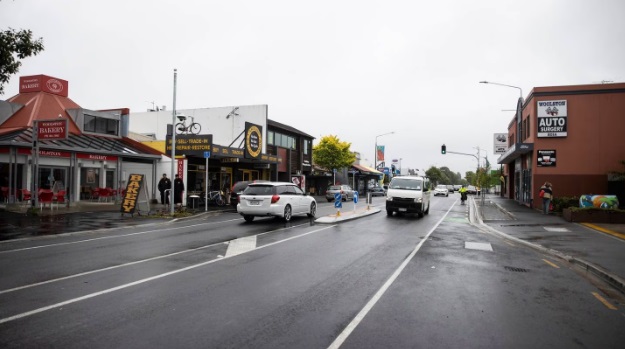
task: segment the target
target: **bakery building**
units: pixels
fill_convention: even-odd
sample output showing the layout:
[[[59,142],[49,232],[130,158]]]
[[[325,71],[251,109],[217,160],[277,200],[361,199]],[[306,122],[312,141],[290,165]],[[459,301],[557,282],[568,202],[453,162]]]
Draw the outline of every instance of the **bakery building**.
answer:
[[[617,195],[622,206],[625,202],[625,188],[622,181],[617,181],[610,173],[625,171],[622,164],[625,158],[625,83],[605,84],[541,87],[534,87],[525,100],[519,99],[515,116],[508,126],[507,141],[508,148],[499,158],[497,162],[504,166],[505,196],[531,207],[541,207],[542,203],[538,196],[539,188],[547,181],[553,184],[555,197],[578,197],[584,194],[602,195],[606,194]]]
[[[125,108],[114,108],[107,110],[93,110],[85,109],[69,98],[69,81],[45,75],[21,76],[19,94],[0,102],[0,177],[3,203],[14,203],[22,201],[25,192],[36,192],[40,189],[65,192],[68,203],[93,199],[94,189],[106,188],[115,193],[124,188],[128,175],[135,173],[145,174],[148,189],[156,180],[157,167],[163,156],[160,152],[128,137],[128,120],[129,110]]]

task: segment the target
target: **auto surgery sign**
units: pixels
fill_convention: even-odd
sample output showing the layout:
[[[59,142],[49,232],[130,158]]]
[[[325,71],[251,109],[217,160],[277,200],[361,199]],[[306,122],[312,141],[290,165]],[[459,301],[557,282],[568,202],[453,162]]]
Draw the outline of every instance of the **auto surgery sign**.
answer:
[[[554,100],[552,101],[537,101],[537,137],[541,138],[562,137],[567,137],[567,100]]]

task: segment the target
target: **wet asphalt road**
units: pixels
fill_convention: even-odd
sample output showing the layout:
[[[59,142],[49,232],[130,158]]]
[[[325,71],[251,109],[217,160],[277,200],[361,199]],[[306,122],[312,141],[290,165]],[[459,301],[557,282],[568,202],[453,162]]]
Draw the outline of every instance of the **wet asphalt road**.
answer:
[[[64,214],[48,215],[37,216],[0,210],[0,241],[43,236],[48,236],[66,233],[104,229],[155,223],[165,222],[169,219],[163,218],[156,218],[144,216],[137,216],[123,215],[119,212],[80,212]]]

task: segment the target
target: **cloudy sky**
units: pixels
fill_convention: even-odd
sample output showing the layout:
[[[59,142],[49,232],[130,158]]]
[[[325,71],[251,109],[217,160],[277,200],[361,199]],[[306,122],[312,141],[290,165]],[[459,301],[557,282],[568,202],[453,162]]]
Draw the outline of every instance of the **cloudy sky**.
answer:
[[[441,1],[324,1],[297,1],[121,0],[95,1],[73,0],[0,0],[0,28],[31,29],[36,37],[43,37],[45,50],[37,56],[25,59],[18,75],[13,77],[0,98],[6,99],[18,93],[18,76],[44,74],[68,80],[70,98],[86,109],[125,107],[142,112],[154,105],[173,107],[173,70],[178,68],[177,107],[183,109],[262,104],[269,105],[269,118],[294,127],[317,138],[332,134],[352,144],[352,150],[361,152],[364,164],[373,163],[375,139],[380,134],[395,132],[378,138],[378,144],[386,146],[386,159],[402,159],[402,167],[423,169],[445,166],[462,174],[477,167],[475,157],[439,153],[443,142],[449,151],[476,154],[478,146],[493,166],[498,158],[493,152],[493,133],[506,132],[519,96],[519,89],[478,83],[483,80],[518,86],[526,97],[533,87],[625,81],[625,1],[617,0]]]

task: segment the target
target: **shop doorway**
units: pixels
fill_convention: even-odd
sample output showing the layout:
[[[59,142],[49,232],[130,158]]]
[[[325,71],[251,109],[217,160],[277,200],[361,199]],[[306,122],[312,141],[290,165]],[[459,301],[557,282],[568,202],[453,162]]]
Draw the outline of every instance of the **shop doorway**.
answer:
[[[39,167],[39,179],[38,188],[41,189],[57,191],[62,190],[66,190],[65,185],[67,182],[67,168],[49,167]]]

